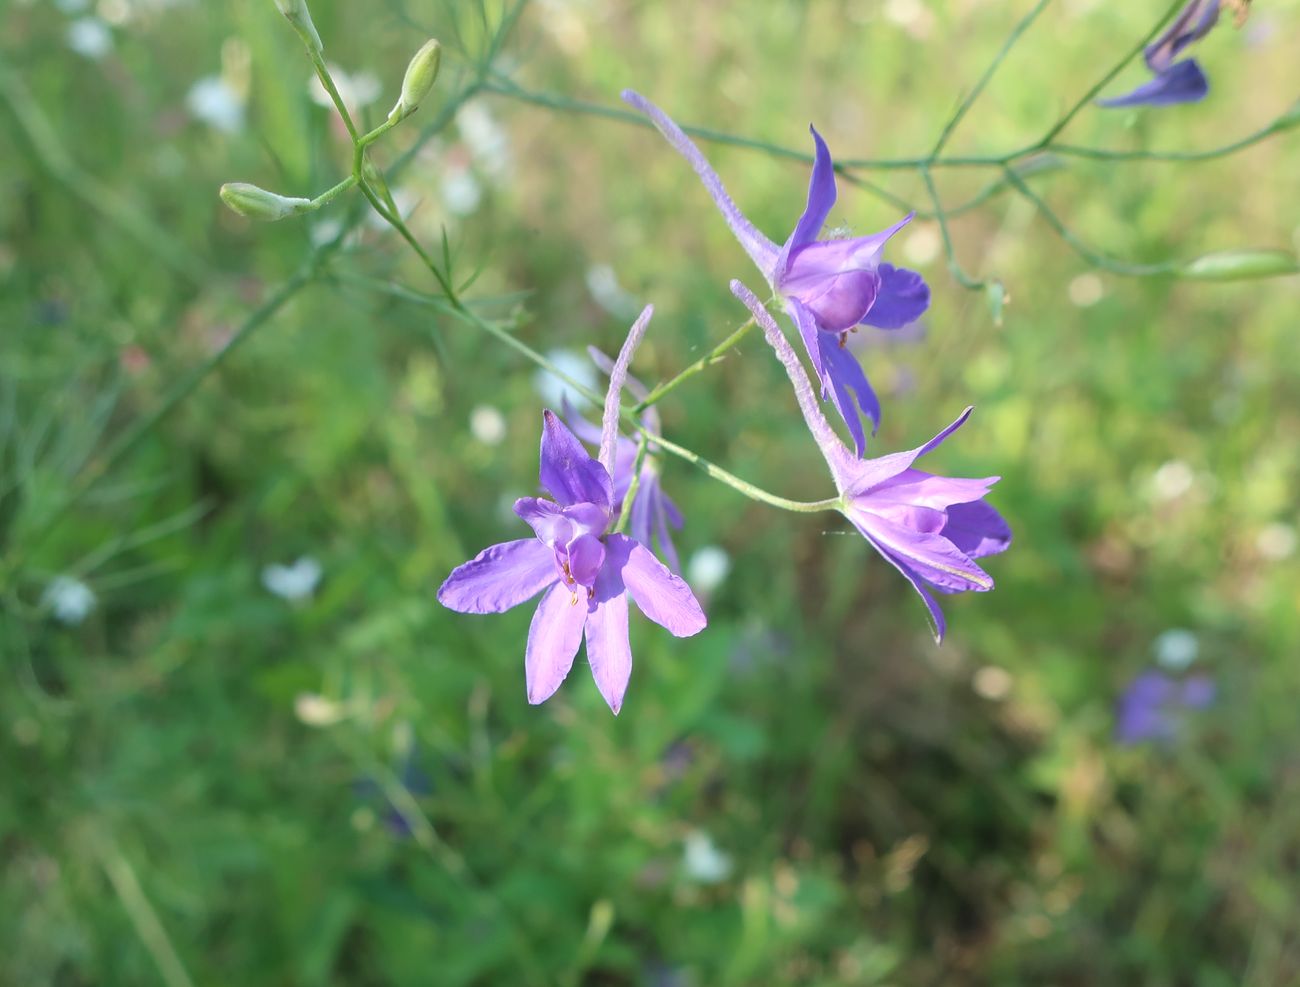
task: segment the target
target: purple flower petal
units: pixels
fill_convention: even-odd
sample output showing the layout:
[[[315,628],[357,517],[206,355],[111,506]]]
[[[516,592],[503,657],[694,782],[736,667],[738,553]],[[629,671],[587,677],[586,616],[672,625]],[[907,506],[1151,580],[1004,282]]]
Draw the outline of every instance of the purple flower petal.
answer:
[[[677,125],[659,108],[632,90],[625,90],[622,94],[623,100],[649,117],[657,128],[675,149],[691,164],[740,244],[768,281],[772,281],[778,254],[778,247],[751,224],[727,193],[719,177],[696,146]]]
[[[613,534],[606,539],[608,553],[606,567],[617,573],[640,610],[649,618],[679,637],[695,635],[706,626],[706,618],[690,588],[682,579],[674,575],[643,546],[625,535]]]
[[[915,322],[927,310],[930,303],[930,288],[919,273],[882,262],[877,270],[881,280],[879,292],[874,303],[862,321],[864,324],[883,329],[900,329]]]
[[[580,442],[554,413],[548,410],[544,414],[540,461],[540,483],[563,506],[585,503],[597,504],[608,513],[612,505],[612,481],[606,469],[590,457]]]
[[[563,419],[573,433],[583,442],[589,445],[600,447],[601,429],[589,421],[578,412],[569,401],[566,393],[561,400],[561,414]]]
[[[656,508],[655,513],[657,542],[660,554],[670,571],[675,575],[680,573],[680,561],[673,542],[669,528],[672,516],[669,512],[670,507],[675,513],[676,509],[661,488],[656,486]],[[677,513],[676,527],[681,528],[680,513]]]
[[[1140,105],[1170,105],[1201,101],[1208,93],[1209,87],[1207,78],[1195,60],[1188,59],[1171,66],[1152,79],[1124,96],[1096,101],[1098,105],[1109,108],[1126,107]]]
[[[1144,58],[1151,71],[1158,74],[1169,68],[1173,61],[1188,45],[1204,36],[1218,22],[1220,0],[1190,0],[1166,30],[1145,49]]]
[[[861,462],[844,485],[844,493],[851,498],[867,493],[875,487],[897,476],[912,465],[914,461],[939,446],[948,437],[965,423],[973,411],[973,407],[967,407],[960,416],[925,444],[916,448]]]
[[[964,503],[954,504],[947,509],[948,522],[940,533],[968,557],[975,559],[1003,552],[1011,545],[1012,533],[1005,519],[991,506],[980,500]]]
[[[821,349],[821,340],[822,334],[817,325],[814,315],[796,299],[785,298],[785,309],[795,324],[814,368],[814,372],[821,386],[821,395],[824,400],[827,396],[829,391],[827,371]],[[763,319],[767,312],[748,289],[738,281],[732,281],[733,293],[748,305],[751,311],[766,329]],[[753,298],[753,305],[748,301]]]
[[[598,536],[590,534],[581,534],[567,545],[567,552],[571,574],[575,582],[583,587],[592,588],[596,584],[597,578],[605,559],[606,551],[604,545]]]
[[[788,254],[793,250],[815,241],[823,226],[836,200],[837,194],[833,163],[827,146],[815,127],[809,127],[815,146],[815,156],[805,209],[790,237],[782,249],[781,260],[778,264],[778,272],[783,271]]]
[[[628,628],[628,606],[623,584],[618,572],[612,567],[605,567],[599,575],[585,625],[587,655],[597,687],[614,714],[620,711],[632,669],[632,658]]]
[[[816,241],[791,251],[789,261],[774,287],[781,295],[797,299],[815,315],[819,329],[830,332],[844,331],[857,324],[868,314],[880,291],[881,281],[878,271],[881,253],[887,241],[914,217],[909,214],[896,224],[877,234],[845,240]]]
[[[970,478],[953,478],[935,475],[913,468],[909,468],[872,488],[872,497],[920,506],[945,510],[952,505],[980,500],[1000,477]]]
[[[609,376],[609,382],[604,405],[599,461],[612,476],[615,469],[615,452],[618,439],[621,393],[628,372],[628,368],[637,348],[647,329],[654,310],[653,305],[646,305],[631,327]]]
[[[582,638],[584,625],[587,615],[587,606],[563,585],[555,585],[541,600],[530,625],[525,660],[527,700],[532,704],[539,704],[553,695],[568,674]]]
[[[896,558],[879,544],[863,529],[859,527],[860,531],[880,554],[904,576],[921,598],[927,609],[936,643],[941,644],[946,632],[946,619],[939,605],[918,575],[900,560]]]
[[[910,529],[871,512],[857,509],[852,502],[848,508],[850,518],[881,552],[896,558],[926,582],[938,588],[956,592],[976,591],[983,592],[993,589],[993,579],[972,560],[941,535]]]
[[[529,599],[558,579],[553,551],[536,539],[530,538],[493,545],[471,560],[454,569],[438,591],[437,597],[440,603],[452,610],[465,613],[495,613],[507,610]]]
[[[873,436],[879,425],[881,410],[879,401],[855,356],[832,335],[821,333],[818,340],[831,389],[832,400],[845,422],[854,441],[856,454],[860,457],[865,453],[865,435],[857,408],[871,420]]]

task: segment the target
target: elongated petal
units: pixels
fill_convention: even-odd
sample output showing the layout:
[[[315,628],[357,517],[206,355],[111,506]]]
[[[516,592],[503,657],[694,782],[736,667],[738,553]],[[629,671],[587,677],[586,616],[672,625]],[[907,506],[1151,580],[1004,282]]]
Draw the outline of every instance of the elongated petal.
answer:
[[[650,471],[643,471],[637,495],[631,509],[628,528],[632,538],[641,544],[650,547],[653,535],[655,500],[659,481]]]
[[[984,557],[1005,551],[1011,545],[1012,535],[1010,527],[998,511],[983,501],[974,501],[966,503],[955,504],[948,509],[948,522],[941,533],[962,552],[972,559]]]
[[[853,520],[881,551],[899,560],[926,582],[942,589],[955,592],[975,591],[980,592],[991,590],[994,584],[992,577],[942,535],[909,529],[871,513],[855,511],[851,502],[849,508]]]
[[[815,156],[805,209],[782,251],[782,258],[787,258],[790,252],[817,239],[836,200],[837,194],[833,163],[827,146],[815,128],[809,126],[815,145]]]
[[[612,476],[614,472],[614,458],[618,435],[618,426],[622,388],[628,372],[628,368],[638,346],[647,329],[654,310],[652,305],[646,305],[630,329],[610,374],[603,415],[599,461]]]
[[[572,592],[562,585],[555,585],[541,600],[530,625],[525,660],[527,698],[530,704],[539,704],[553,695],[568,674],[582,638],[588,608],[585,600],[578,600]]]
[[[930,288],[920,273],[881,262],[877,272],[880,278],[880,288],[873,304],[863,320],[864,324],[883,329],[899,329],[913,323],[928,309],[930,302]]]
[[[921,598],[927,609],[936,643],[941,643],[946,632],[946,620],[938,603],[917,574],[877,543],[864,529],[862,533],[878,552],[904,576]]]
[[[1158,74],[1166,70],[1181,51],[1193,42],[1204,36],[1216,24],[1220,10],[1220,0],[1190,0],[1166,30],[1144,50],[1144,58],[1151,71]]]
[[[719,177],[696,146],[677,125],[659,108],[632,90],[622,92],[624,101],[649,117],[670,144],[691,164],[739,243],[770,283],[773,279],[778,253],[778,247],[754,227],[728,195]]]
[[[680,573],[680,564],[678,555],[671,537],[670,526],[672,517],[669,512],[670,506],[676,511],[670,500],[663,492],[661,488],[656,488],[656,508],[654,514],[659,552],[670,571],[676,575]],[[676,526],[681,527],[680,515],[678,511]]]
[[[855,403],[872,423],[872,434],[878,429],[881,415],[880,403],[866,376],[854,355],[836,339],[823,333],[819,339],[831,389],[832,399],[844,420],[854,441],[856,453],[860,458],[865,453],[865,436]]]
[[[452,571],[438,591],[437,597],[440,603],[452,610],[465,613],[495,613],[507,610],[529,599],[558,579],[552,550],[538,540],[529,538],[494,545]]]
[[[973,407],[967,407],[960,416],[925,444],[916,448],[860,462],[853,473],[841,487],[851,497],[860,495],[898,475],[910,467],[915,460],[936,448],[949,436],[964,424],[971,414]]]
[[[609,511],[612,505],[612,480],[606,469],[590,457],[580,442],[553,412],[546,410],[544,414],[540,461],[540,483],[563,507],[580,503],[593,503]]]
[[[1098,105],[1109,108],[1126,107],[1140,105],[1170,105],[1200,101],[1208,94],[1209,86],[1208,81],[1195,59],[1188,59],[1171,66],[1146,83],[1123,96],[1098,101]]]
[[[820,392],[823,400],[828,396],[829,386],[826,376],[827,372],[821,350],[821,331],[818,327],[815,316],[795,298],[786,297],[785,308],[799,332],[813,366],[815,375],[820,385]],[[732,281],[733,294],[738,292],[737,285],[748,294],[748,290],[739,281]],[[750,312],[766,311],[755,298]],[[748,301],[738,294],[742,301],[749,305]],[[812,429],[812,421],[808,423]],[[784,336],[777,330],[778,335]],[[755,297],[749,293],[750,298]]]
[[[870,495],[872,499],[882,499],[942,510],[947,509],[951,505],[965,503],[981,499],[999,478],[995,476],[975,479],[937,476],[910,467],[888,480],[872,488]]]
[[[596,365],[607,377],[611,375],[614,367],[614,360],[597,347],[588,345],[587,350],[588,355]],[[637,401],[641,401],[648,397],[649,391],[642,381],[630,373],[626,375],[625,386]]]
[[[627,597],[617,570],[607,567],[600,572],[585,624],[587,655],[597,687],[614,714],[620,711],[632,669],[632,656],[629,639]]]
[[[682,579],[674,575],[643,546],[625,535],[615,534],[606,538],[608,552],[606,566],[618,573],[636,605],[646,616],[679,637],[695,635],[706,626],[707,621],[699,604],[689,587]]]
[[[527,497],[517,499],[513,507],[514,513],[531,526],[539,540],[552,548],[565,545],[574,537],[574,526],[572,521],[564,515],[558,505],[542,498]]]

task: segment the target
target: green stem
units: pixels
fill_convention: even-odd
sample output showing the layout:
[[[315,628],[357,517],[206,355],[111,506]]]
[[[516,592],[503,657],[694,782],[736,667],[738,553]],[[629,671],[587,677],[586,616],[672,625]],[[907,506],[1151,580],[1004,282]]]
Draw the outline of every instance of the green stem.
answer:
[[[985,281],[975,279],[966,274],[956,259],[954,246],[948,226],[946,214],[932,176],[928,167],[922,167],[920,171],[935,211],[935,216],[939,224],[947,264],[952,275],[962,287],[972,290],[983,289]]]
[[[671,379],[658,385],[642,400],[633,407],[633,413],[639,413],[657,403],[686,380],[694,376],[720,360],[724,354],[738,344],[756,324],[752,317],[743,324],[704,356],[684,369]]]
[[[358,143],[359,139],[358,131],[345,104],[340,95],[320,52],[310,45],[305,45],[317,76],[329,96],[346,127],[354,146]]]
[[[1117,275],[1132,277],[1147,277],[1174,274],[1181,265],[1172,261],[1150,264],[1138,264],[1110,257],[1088,246],[1071,230],[1064,223],[1044,200],[1030,189],[1020,176],[1009,167],[1004,170],[1008,181],[1028,201],[1032,204],[1063,241],[1094,266]]]
[[[1082,109],[1091,104],[1096,97],[1133,59],[1137,57],[1184,4],[1186,0],[1175,0],[1145,37],[1119,59],[1107,73],[1086,92],[1048,131],[1036,144],[1032,150],[1042,150],[1047,148],[1058,134],[1062,132]]]
[[[983,74],[945,125],[929,156],[930,163],[937,159],[955,129],[982,93],[1000,65],[1005,59],[1019,39],[1048,5],[1052,0],[1041,0],[1018,22]]]
[[[312,208],[319,208],[329,203],[339,195],[356,185],[358,180],[354,174],[349,176],[312,200]]]

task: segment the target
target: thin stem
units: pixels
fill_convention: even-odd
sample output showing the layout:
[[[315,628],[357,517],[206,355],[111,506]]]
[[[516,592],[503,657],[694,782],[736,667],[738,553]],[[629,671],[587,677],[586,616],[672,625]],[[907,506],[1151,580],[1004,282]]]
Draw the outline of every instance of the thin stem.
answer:
[[[1300,112],[1287,111],[1264,127],[1233,142],[1209,149],[1184,151],[1112,150],[1091,148],[1071,145],[1052,144],[1049,149],[1057,154],[1095,160],[1116,161],[1145,161],[1179,163],[1200,162],[1229,156],[1274,136],[1300,126]]]
[[[318,78],[329,96],[346,127],[354,146],[360,141],[358,131],[346,106],[340,95],[320,52],[310,45],[305,45]]]
[[[194,987],[194,983],[174,947],[165,929],[141,887],[134,869],[119,848],[108,838],[95,834],[90,838],[104,870],[143,945],[150,955],[167,987]]]
[[[935,216],[939,224],[947,264],[952,275],[962,287],[973,290],[982,289],[985,282],[971,278],[962,268],[957,260],[947,221],[947,217],[931,173],[927,167],[922,167],[920,171],[935,210]]]
[[[1048,5],[1052,0],[1041,0],[1018,22],[983,74],[945,125],[929,156],[931,163],[939,156],[952,133],[982,93],[994,74],[1019,39]]]
[[[630,519],[632,506],[639,491],[641,471],[649,448],[649,439],[644,433],[639,437],[629,487],[624,497],[619,517],[613,530],[618,533],[625,531]]]
[[[329,203],[339,195],[356,185],[358,180],[354,174],[349,176],[312,200],[312,208],[319,208]]]
[[[705,355],[681,371],[671,379],[658,385],[643,399],[632,408],[633,412],[638,413],[656,404],[685,381],[721,360],[725,353],[737,345],[756,324],[752,317],[744,323]]]
[[[1133,277],[1146,277],[1173,274],[1181,265],[1170,261],[1151,264],[1139,264],[1110,257],[1087,245],[1071,230],[1064,223],[1044,200],[1030,189],[1020,176],[1008,167],[1004,172],[1008,180],[1025,199],[1034,205],[1040,214],[1067,245],[1094,266],[1117,275]]]
[[[1059,119],[1037,143],[1033,149],[1040,150],[1047,148],[1058,134],[1062,132],[1080,111],[1091,103],[1096,97],[1157,35],[1167,22],[1184,4],[1186,0],[1175,0],[1141,41],[1132,48],[1097,82]]]

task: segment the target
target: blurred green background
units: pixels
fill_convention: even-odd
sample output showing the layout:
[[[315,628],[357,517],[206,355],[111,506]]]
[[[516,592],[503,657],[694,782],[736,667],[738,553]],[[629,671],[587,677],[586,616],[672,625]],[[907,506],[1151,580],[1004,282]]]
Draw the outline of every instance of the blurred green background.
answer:
[[[635,671],[622,715],[611,718],[582,664],[544,707],[525,704],[521,658],[531,607],[489,618],[451,614],[433,596],[448,570],[490,543],[524,536],[507,505],[535,488],[539,411],[554,389],[514,353],[426,304],[429,274],[349,196],[309,219],[255,226],[221,207],[215,188],[234,179],[309,197],[346,175],[348,147],[335,118],[313,95],[307,57],[269,0],[7,0],[0,21],[0,984],[482,985],[1280,985],[1300,982],[1300,583],[1296,552],[1300,437],[1298,279],[1211,286],[1090,271],[1014,193],[954,220],[956,252],[968,271],[1004,280],[1011,299],[1002,325],[946,272],[937,225],[920,219],[894,241],[889,258],[925,272],[935,293],[923,336],[860,351],[887,409],[874,452],[917,445],[971,402],[976,415],[927,465],[950,475],[1003,475],[992,497],[1018,536],[1010,553],[990,560],[994,593],[945,599],[951,636],[936,649],[913,591],[836,516],[787,516],[744,500],[677,460],[664,463],[664,484],[688,517],[677,543],[711,616],[707,633],[682,641],[634,618]],[[634,369],[647,381],[668,378],[743,321],[726,281],[759,281],[684,162],[651,130],[482,91],[442,118],[504,21],[497,6],[418,0],[315,2],[314,17],[360,115],[377,124],[394,100],[407,57],[430,35],[448,49],[436,93],[373,154],[386,167],[435,130],[391,181],[416,233],[435,251],[445,228],[459,281],[529,344],[581,368],[588,343],[613,351],[643,301],[658,311]],[[632,85],[687,122],[806,151],[809,120],[843,157],[922,154],[1024,11],[1024,2],[534,0],[507,36],[494,68],[526,89],[611,106]],[[1300,142],[1286,134],[1206,164],[1076,162],[1031,181],[1087,242],[1123,258],[1161,261],[1229,247],[1294,247]],[[1146,112],[1083,110],[1064,138],[1111,148],[1212,148],[1268,123],[1296,98],[1299,2],[1260,0],[1243,31],[1220,28],[1197,47],[1214,89],[1203,105]],[[998,152],[1033,141],[1147,30],[1168,4],[1061,0],[1016,48],[949,146],[954,155]],[[787,497],[816,500],[833,492],[778,366],[757,338],[661,405],[668,435]],[[752,220],[779,241],[802,208],[806,165],[713,143],[705,149]],[[1167,742],[1118,744],[1115,703],[1161,657],[1168,677],[1213,679],[1212,707],[1177,717]],[[869,232],[897,220],[898,210],[845,183],[831,223]],[[240,346],[147,432],[138,425],[243,327]],[[992,174],[937,171],[945,202],[960,203]],[[913,172],[862,173],[918,204],[925,190]],[[263,320],[247,320],[288,281],[293,291]],[[1146,77],[1135,65],[1109,91]]]

